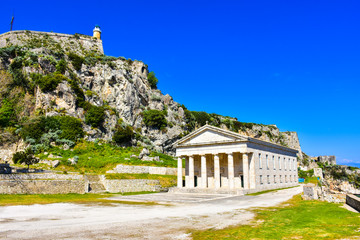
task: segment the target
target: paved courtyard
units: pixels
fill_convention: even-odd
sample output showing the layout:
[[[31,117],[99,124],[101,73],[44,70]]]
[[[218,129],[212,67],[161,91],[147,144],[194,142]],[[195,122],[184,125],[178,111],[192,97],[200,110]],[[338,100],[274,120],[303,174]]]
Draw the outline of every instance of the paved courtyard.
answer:
[[[254,207],[267,207],[276,205],[291,198],[302,191],[302,187],[297,187],[254,196],[241,196],[193,194],[173,194],[163,193],[116,197],[112,198],[124,201],[147,201],[165,203],[161,205],[147,205],[113,204],[109,205],[99,204],[74,204],[64,203],[40,205],[0,207],[0,239],[192,239],[187,230],[214,228],[220,229],[232,225],[248,223],[254,216],[252,212],[247,209]]]

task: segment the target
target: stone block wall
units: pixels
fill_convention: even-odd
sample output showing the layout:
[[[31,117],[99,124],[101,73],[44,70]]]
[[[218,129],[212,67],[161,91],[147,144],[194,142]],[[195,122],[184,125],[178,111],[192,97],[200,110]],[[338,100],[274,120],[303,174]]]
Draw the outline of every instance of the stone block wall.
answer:
[[[55,48],[53,50],[59,49],[63,49],[67,52],[74,52],[80,55],[84,55],[84,50],[87,51],[96,52],[99,54],[104,54],[103,48],[102,41],[94,38],[90,36],[82,35],[74,35],[57,33],[47,32],[30,31],[26,30],[21,30],[19,31],[13,31],[4,33],[0,35],[0,48],[13,46],[14,45],[20,46],[39,45],[39,44],[45,47]],[[58,43],[58,47],[56,46]]]
[[[132,179],[110,180],[106,180],[106,179],[102,181],[107,192],[113,193],[126,192],[132,192],[153,191],[160,191],[161,189],[160,181],[158,180],[136,179]]]
[[[350,206],[360,212],[360,198],[354,195],[350,194],[346,195],[346,204]]]
[[[0,180],[19,180],[17,181],[24,180],[84,180],[84,179],[83,175],[73,174],[65,174],[47,173],[26,173],[22,174],[0,174]]]
[[[0,183],[0,194],[58,194],[77,193],[81,194],[85,193],[85,185],[84,181],[78,180],[24,180],[20,181],[16,180],[2,180]]]
[[[146,174],[150,174],[169,175],[177,175],[177,168],[158,167],[148,166],[136,166],[119,164],[112,170],[106,172],[109,173],[124,173],[141,174],[145,173]]]

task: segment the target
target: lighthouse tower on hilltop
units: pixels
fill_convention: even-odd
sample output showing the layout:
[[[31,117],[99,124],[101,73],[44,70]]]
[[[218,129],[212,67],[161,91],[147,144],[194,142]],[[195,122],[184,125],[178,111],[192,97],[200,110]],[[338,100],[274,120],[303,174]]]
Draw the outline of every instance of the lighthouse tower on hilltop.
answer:
[[[101,31],[99,26],[97,24],[93,30],[93,37],[98,39],[101,40]]]

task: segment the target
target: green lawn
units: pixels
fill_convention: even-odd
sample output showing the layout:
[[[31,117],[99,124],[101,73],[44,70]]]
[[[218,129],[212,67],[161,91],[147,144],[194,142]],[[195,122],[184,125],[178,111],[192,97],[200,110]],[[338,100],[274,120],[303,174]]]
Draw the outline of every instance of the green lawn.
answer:
[[[215,230],[197,231],[193,232],[194,239],[285,239],[360,239],[360,214],[351,212],[341,207],[341,204],[337,204],[318,201],[303,201],[299,194],[292,199],[284,203],[278,207],[254,210],[257,216],[251,224],[247,225],[241,225],[228,228],[221,230]]]
[[[26,194],[17,194],[13,195],[7,194],[0,194],[0,206],[21,205],[43,204],[60,203],[83,203],[106,204],[118,203],[127,204],[140,204],[153,205],[156,203],[148,202],[140,202],[118,201],[106,199],[113,196],[117,196],[121,194],[108,194],[103,194],[32,194],[34,195]],[[151,193],[153,192],[138,192],[136,193],[124,193],[120,195],[130,195]]]

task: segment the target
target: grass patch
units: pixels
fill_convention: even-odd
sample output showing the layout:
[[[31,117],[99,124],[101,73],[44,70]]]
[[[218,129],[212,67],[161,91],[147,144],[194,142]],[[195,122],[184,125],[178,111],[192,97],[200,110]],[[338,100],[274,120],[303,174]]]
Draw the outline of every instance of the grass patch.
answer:
[[[318,177],[307,177],[306,179],[305,177],[304,183],[312,183],[316,185],[321,185],[320,180],[319,182]]]
[[[60,165],[55,169],[57,170],[70,172],[93,173],[102,174],[109,170],[114,168],[117,164],[150,166],[167,167],[177,167],[177,161],[170,156],[160,153],[151,153],[152,156],[159,156],[161,161],[162,162],[152,161],[143,161],[137,158],[130,156],[135,155],[139,155],[142,149],[135,147],[131,147],[125,148],[106,143],[97,143],[84,141],[79,143],[71,150],[66,150],[56,147],[51,148],[47,152],[57,156],[62,156],[58,159],[61,161]],[[76,156],[78,157],[78,161],[76,165],[72,165],[67,159],[72,158]],[[37,156],[43,159],[51,159],[42,153]]]
[[[255,196],[267,193],[276,191],[281,190],[293,188],[297,187],[299,186],[291,186],[293,187],[282,188],[276,189],[272,189],[258,192],[247,194],[245,195]]]
[[[106,178],[109,179],[143,179],[158,180],[160,181],[160,185],[165,188],[176,186],[177,182],[177,176],[173,175],[168,175],[148,174],[135,174],[119,173],[115,173],[113,174],[105,174]]]
[[[341,204],[330,203],[319,201],[306,201],[301,199],[300,195],[296,195],[290,200],[277,207],[262,209],[255,209],[256,217],[250,225],[244,225],[232,227],[220,230],[215,230],[197,231],[193,232],[193,238],[195,239],[335,239],[356,237],[360,237],[360,215],[341,208]]]
[[[0,194],[0,206],[23,205],[41,204],[64,203],[90,204],[114,204],[118,203],[129,204],[154,205],[157,203],[152,202],[142,202],[120,201],[105,199],[107,198],[119,195],[135,195],[139,194],[154,193],[152,192],[130,192],[132,193],[112,194],[108,193],[100,194],[17,194],[13,195],[9,194]]]

